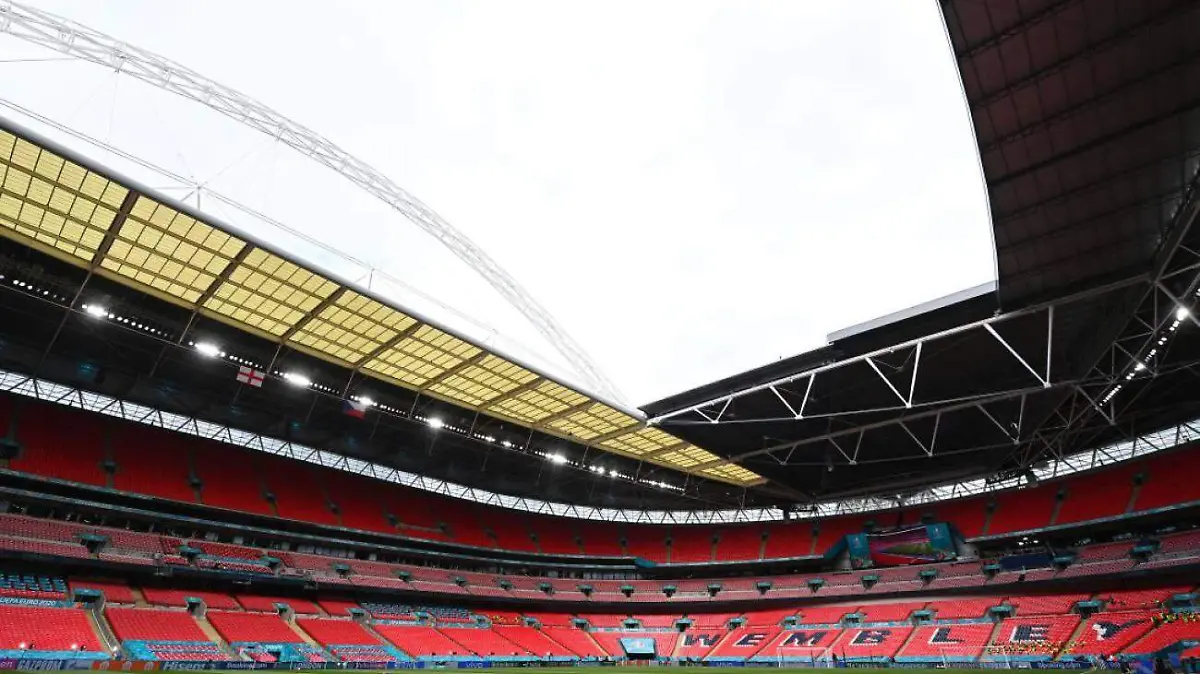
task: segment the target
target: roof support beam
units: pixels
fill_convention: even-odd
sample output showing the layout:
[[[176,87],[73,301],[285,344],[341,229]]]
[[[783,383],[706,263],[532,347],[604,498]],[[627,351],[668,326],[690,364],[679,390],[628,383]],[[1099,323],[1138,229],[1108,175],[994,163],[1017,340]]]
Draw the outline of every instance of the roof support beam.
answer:
[[[140,193],[129,189],[111,224],[105,233],[104,237],[96,251],[89,269],[89,273],[93,272],[100,267],[118,236],[133,208],[140,197]]]
[[[533,379],[499,396],[488,401],[479,407],[481,410],[486,411],[499,403],[510,400],[528,391],[534,390],[547,380],[542,377],[538,376]]]
[[[324,310],[338,301],[347,291],[346,286],[339,286],[298,321],[284,332],[279,338],[280,343],[287,342],[300,330],[315,318],[321,314]]]
[[[582,403],[570,406],[560,411],[550,415],[538,421],[535,425],[539,428],[544,428],[550,424],[580,412],[588,410],[600,404],[599,402],[592,400],[587,400]]]
[[[481,362],[491,354],[484,349],[480,349],[478,353],[445,370],[441,373],[423,384],[420,390],[422,392],[426,392],[433,386],[443,382],[451,377],[461,373],[468,368]]]

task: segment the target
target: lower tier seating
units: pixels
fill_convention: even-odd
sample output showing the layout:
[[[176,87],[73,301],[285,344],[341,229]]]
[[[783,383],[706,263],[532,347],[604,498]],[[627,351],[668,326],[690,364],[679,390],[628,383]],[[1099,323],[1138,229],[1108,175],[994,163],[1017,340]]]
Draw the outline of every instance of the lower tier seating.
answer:
[[[73,608],[60,608],[14,605],[0,605],[0,650],[21,650],[63,652],[77,651],[99,653],[104,651],[93,631],[84,610]]]

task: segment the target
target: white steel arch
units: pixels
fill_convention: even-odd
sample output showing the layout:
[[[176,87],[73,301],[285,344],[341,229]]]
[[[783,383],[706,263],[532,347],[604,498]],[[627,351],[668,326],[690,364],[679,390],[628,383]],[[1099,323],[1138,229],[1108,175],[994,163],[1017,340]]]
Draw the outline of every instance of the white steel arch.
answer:
[[[254,99],[168,59],[62,17],[10,0],[0,0],[0,32],[81,60],[107,67],[156,87],[197,102],[244,125],[269,136],[338,173],[400,213],[437,240],[479,274],[532,324],[537,331],[558,351],[596,393],[624,403],[618,390],[584,351],[528,292],[480,247],[427,206],[376,169],[319,134]]]

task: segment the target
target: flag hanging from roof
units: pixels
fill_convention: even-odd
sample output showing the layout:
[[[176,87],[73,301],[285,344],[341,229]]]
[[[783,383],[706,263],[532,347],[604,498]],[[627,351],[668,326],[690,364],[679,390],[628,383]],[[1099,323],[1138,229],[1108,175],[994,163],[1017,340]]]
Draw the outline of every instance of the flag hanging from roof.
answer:
[[[255,387],[262,387],[265,376],[264,372],[245,366],[240,366],[237,375],[237,382]]]
[[[343,413],[354,418],[363,419],[369,406],[367,403],[360,402],[352,400],[343,400]]]

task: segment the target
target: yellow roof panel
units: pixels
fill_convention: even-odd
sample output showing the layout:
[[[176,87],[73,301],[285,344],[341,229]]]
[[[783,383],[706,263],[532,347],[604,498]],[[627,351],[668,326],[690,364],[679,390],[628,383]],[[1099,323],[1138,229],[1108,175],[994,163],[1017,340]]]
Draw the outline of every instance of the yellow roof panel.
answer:
[[[225,281],[221,282],[203,306],[208,310],[274,336],[281,336],[303,319],[338,288],[338,284],[292,262],[260,248],[255,248],[236,265]]]
[[[90,264],[101,245],[106,231],[113,223],[117,210],[129,191],[124,187],[8,132],[0,131],[0,227],[16,238],[58,257],[71,258]]]
[[[119,181],[8,131],[0,130],[0,234],[160,297],[329,360],[417,391],[609,451],[679,469],[706,464],[700,474],[734,484],[754,483],[762,478],[656,428],[646,428],[638,418],[561,384],[329,278],[297,262],[263,248],[213,223],[122,185]]]
[[[147,286],[189,305],[198,301],[247,243],[194,218],[144,196],[139,196],[113,240],[108,252],[100,266],[104,270]]]
[[[314,316],[300,326],[291,337],[291,341],[328,356],[355,365],[390,342],[397,336],[417,323],[416,319],[352,290],[346,290],[333,302],[325,306]]]

